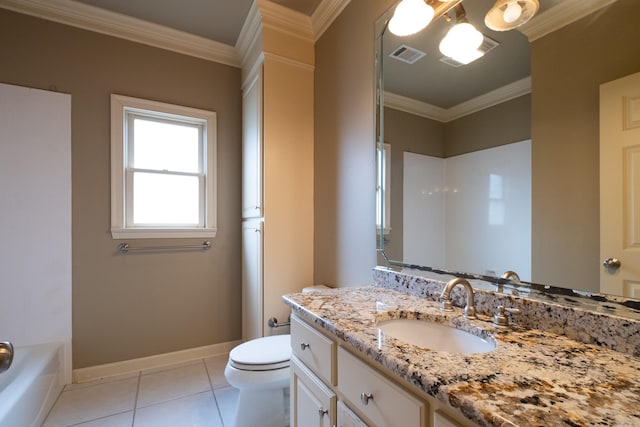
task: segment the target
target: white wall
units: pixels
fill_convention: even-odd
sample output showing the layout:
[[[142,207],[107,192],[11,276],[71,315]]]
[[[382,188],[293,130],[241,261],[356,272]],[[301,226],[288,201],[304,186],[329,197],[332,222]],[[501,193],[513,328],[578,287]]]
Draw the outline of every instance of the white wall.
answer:
[[[65,382],[71,381],[71,111],[71,95],[0,84],[0,302],[0,340],[10,340],[16,347],[54,341],[64,343],[65,355]]]
[[[404,236],[404,259],[430,266],[444,266],[448,269],[493,275],[501,275],[508,270],[516,271],[522,280],[531,280],[531,140],[521,142],[444,159],[412,154],[409,162],[405,162],[404,169],[405,178],[404,203],[405,216],[404,229],[408,231]],[[443,221],[436,225],[424,226],[424,218],[434,218],[430,209],[421,208],[415,192],[407,193],[407,177],[416,173],[423,182],[422,188],[444,187],[444,212]],[[435,252],[430,243],[439,241],[433,237],[438,229],[444,229],[444,263],[438,258],[431,259],[424,256]],[[444,166],[444,180],[440,176],[438,162]],[[428,245],[424,244],[425,232],[430,234]],[[406,209],[414,210],[408,217]]]

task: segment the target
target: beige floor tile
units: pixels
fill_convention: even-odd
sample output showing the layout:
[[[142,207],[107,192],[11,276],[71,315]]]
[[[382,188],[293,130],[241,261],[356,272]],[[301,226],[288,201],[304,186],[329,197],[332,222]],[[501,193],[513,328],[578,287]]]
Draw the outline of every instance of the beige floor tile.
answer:
[[[134,409],[138,378],[134,377],[127,379],[97,384],[63,392],[45,421],[42,427],[60,427],[67,426],[125,412]]]
[[[74,425],[73,427],[131,427],[133,424],[133,411],[129,411],[127,412],[102,418],[84,423]]]
[[[235,426],[235,415],[239,392],[236,388],[229,386],[222,388],[218,388],[214,390],[215,397],[218,407],[221,416],[225,426]]]
[[[228,354],[224,354],[204,359],[213,389],[217,388],[228,387],[229,385],[225,377],[224,372],[228,359]]]
[[[134,421],[134,427],[223,427],[212,392],[207,392],[201,393],[137,409]]]
[[[167,370],[141,375],[138,395],[137,406],[139,408],[146,406],[211,390],[211,388],[205,367],[203,361],[198,363]]]

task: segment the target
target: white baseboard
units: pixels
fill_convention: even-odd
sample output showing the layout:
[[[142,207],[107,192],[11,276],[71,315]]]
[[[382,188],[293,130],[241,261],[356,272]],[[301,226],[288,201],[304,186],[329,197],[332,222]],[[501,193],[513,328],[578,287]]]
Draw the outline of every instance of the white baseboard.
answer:
[[[132,373],[148,369],[160,368],[166,366],[214,356],[229,353],[231,349],[242,342],[238,340],[236,341],[221,343],[195,348],[134,359],[77,369],[73,370],[73,383],[79,383]]]

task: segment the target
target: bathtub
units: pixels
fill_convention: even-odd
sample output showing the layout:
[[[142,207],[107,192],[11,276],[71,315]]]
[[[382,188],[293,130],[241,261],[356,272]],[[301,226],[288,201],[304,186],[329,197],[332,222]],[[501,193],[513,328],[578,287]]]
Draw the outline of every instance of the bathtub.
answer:
[[[11,427],[15,426],[28,427],[39,427],[43,422],[52,406],[62,390],[64,384],[62,372],[62,343],[47,343],[15,348],[13,363],[7,371],[0,374],[0,427]]]

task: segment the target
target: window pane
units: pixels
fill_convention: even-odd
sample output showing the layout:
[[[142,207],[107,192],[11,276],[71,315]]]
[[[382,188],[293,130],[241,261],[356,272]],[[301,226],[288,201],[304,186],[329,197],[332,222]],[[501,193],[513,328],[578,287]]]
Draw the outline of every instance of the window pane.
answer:
[[[177,123],[162,122],[135,117],[134,122],[134,131],[133,162],[130,166],[140,169],[153,169],[196,173],[200,172],[199,149],[200,144],[199,137],[199,127]]]
[[[139,172],[134,172],[133,177],[133,219],[134,225],[183,225],[198,226],[200,222],[200,182],[199,177],[193,176],[170,175]]]

